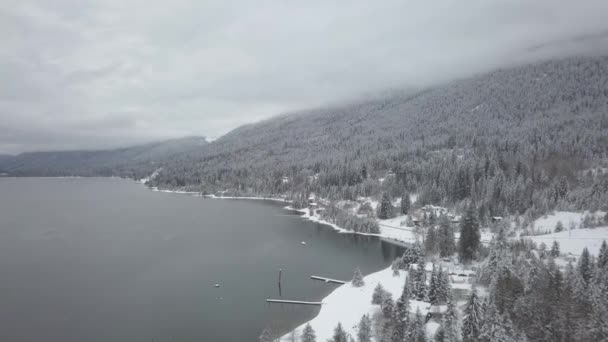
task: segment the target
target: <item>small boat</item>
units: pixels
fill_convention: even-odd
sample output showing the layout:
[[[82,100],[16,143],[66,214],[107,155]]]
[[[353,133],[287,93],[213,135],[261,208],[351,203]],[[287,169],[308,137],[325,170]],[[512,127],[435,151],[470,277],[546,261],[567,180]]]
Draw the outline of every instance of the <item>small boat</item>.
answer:
[[[214,286],[215,288],[219,288],[221,286],[219,284],[215,284]]]
[[[306,245],[306,242],[304,241],[301,242],[302,245]]]

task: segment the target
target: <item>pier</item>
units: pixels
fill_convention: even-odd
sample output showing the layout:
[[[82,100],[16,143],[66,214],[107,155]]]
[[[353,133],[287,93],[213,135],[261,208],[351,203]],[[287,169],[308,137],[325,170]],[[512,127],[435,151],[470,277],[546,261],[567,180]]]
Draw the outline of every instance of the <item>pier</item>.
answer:
[[[327,283],[345,284],[347,283],[344,281],[328,278],[318,276],[314,276],[314,275],[309,278],[316,280],[323,281]]]
[[[266,299],[266,302],[271,303],[293,304],[302,305],[314,305],[319,306],[323,304],[322,302],[316,302],[298,301],[290,300],[272,299]]]

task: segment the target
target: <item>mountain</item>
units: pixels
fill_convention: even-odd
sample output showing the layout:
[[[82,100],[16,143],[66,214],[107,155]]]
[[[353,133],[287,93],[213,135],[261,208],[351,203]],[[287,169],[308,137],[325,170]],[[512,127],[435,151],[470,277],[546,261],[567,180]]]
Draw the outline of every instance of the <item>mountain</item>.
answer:
[[[16,156],[0,157],[0,171],[14,176],[116,176],[140,179],[150,175],[164,162],[181,154],[186,154],[199,149],[208,143],[203,137],[187,137],[131,147],[107,150],[34,152],[23,153]]]
[[[412,95],[404,92],[358,103],[289,114],[238,128],[196,152],[171,159],[151,184],[171,188],[187,188],[210,192],[232,188],[241,194],[286,194],[297,197],[313,191],[329,198],[351,199],[360,196],[378,196],[383,191],[397,197],[403,191],[418,192],[421,203],[446,202],[453,204],[474,200],[479,203],[480,217],[532,210],[540,212],[558,206],[598,206],[607,195],[601,193],[608,183],[603,172],[593,172],[589,179],[586,171],[607,166],[608,143],[608,57],[579,57],[550,61],[500,70],[457,81]]]

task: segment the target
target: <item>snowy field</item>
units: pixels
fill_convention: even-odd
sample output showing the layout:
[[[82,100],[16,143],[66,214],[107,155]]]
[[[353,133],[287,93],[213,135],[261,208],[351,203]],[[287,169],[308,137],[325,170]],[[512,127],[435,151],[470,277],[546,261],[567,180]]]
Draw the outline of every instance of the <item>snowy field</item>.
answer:
[[[527,237],[539,244],[543,241],[549,249],[554,240],[560,244],[560,250],[562,254],[566,254],[570,253],[574,255],[580,255],[584,247],[588,248],[590,253],[597,256],[603,240],[608,240],[608,227],[597,227],[599,228],[577,229],[544,235]]]
[[[581,213],[579,212],[556,211],[552,214],[544,216],[534,221],[532,226],[534,231],[540,234],[553,233],[558,222],[561,222],[563,226],[566,230],[572,227],[579,228],[582,223],[585,216],[590,215],[596,218],[602,219],[606,212],[599,212],[591,213],[587,211]]]

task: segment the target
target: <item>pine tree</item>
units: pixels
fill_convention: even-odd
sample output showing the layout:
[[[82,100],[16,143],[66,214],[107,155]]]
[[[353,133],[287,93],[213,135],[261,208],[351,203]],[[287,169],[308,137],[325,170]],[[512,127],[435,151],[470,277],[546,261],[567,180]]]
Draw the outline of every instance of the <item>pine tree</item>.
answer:
[[[410,338],[406,341],[415,342],[426,342],[426,334],[424,328],[424,319],[419,309],[416,310],[415,318],[410,325],[408,334],[406,335]]]
[[[426,279],[426,272],[424,263],[419,263],[417,268],[414,274],[415,276],[413,284],[414,285],[413,294],[415,299],[421,301],[428,301],[428,297]]]
[[[483,309],[481,301],[478,296],[477,291],[475,287],[473,287],[471,294],[464,312],[464,318],[462,324],[462,342],[477,342],[480,334],[483,317]]]
[[[392,211],[393,209],[391,201],[388,193],[384,192],[382,195],[380,206],[380,209],[378,213],[378,218],[381,219],[388,219],[392,217]]]
[[[541,242],[538,249],[539,253],[539,257],[540,259],[544,259],[546,256],[546,251],[547,247],[545,243],[543,242]]]
[[[392,323],[393,328],[391,340],[393,342],[401,342],[405,340],[408,329],[410,324],[409,321],[409,299],[402,296],[397,300],[394,312]]]
[[[386,291],[383,286],[379,283],[378,284],[374,290],[372,298],[372,304],[378,305],[382,305],[385,297],[386,295]]]
[[[586,285],[587,284],[588,284],[591,278],[592,274],[592,267],[593,267],[590,254],[587,248],[585,247],[582,252],[579,260],[578,267],[578,271],[581,275]]]
[[[555,232],[560,232],[564,230],[564,227],[562,222],[560,221],[558,221],[555,228]]]
[[[515,338],[512,334],[513,332],[512,325],[509,320],[500,315],[496,306],[493,302],[490,302],[484,314],[483,324],[479,334],[479,342],[516,342]]]
[[[443,270],[440,265],[437,277],[438,283],[437,300],[439,304],[447,303],[451,295],[451,288],[450,283],[449,276],[448,272]]]
[[[601,245],[597,261],[597,267],[598,269],[608,271],[608,270],[605,270],[606,266],[607,264],[608,266],[608,246],[606,242],[606,240],[604,240]]]
[[[446,215],[442,215],[440,219],[440,224],[438,234],[438,245],[440,256],[442,258],[451,256],[455,250],[455,241],[453,229],[450,225],[449,219]]]
[[[552,245],[550,253],[552,257],[557,258],[555,257],[559,257],[560,253],[560,248],[559,244],[555,239]]]
[[[353,275],[352,284],[355,287],[360,287],[364,286],[365,283],[364,282],[363,276],[359,268],[356,268]]]
[[[443,342],[456,342],[459,340],[459,336],[457,328],[458,320],[456,307],[453,301],[451,294],[448,294],[447,301],[447,310],[445,314],[442,319],[443,337]]]
[[[438,249],[438,240],[437,231],[433,226],[429,226],[427,230],[427,234],[424,243],[425,241],[425,247],[426,253],[427,255],[431,255],[437,253]]]
[[[466,263],[472,261],[480,245],[480,237],[479,224],[475,216],[474,208],[471,204],[467,209],[464,217],[461,223],[460,227],[459,250],[459,257],[461,262]]]
[[[411,205],[410,197],[408,193],[407,192],[403,194],[401,198],[401,213],[405,215],[407,215],[409,212]]]
[[[315,332],[309,323],[304,327],[301,337],[301,342],[316,342],[316,336]]]
[[[357,341],[360,342],[371,342],[372,333],[371,326],[371,321],[368,315],[363,315],[360,321],[358,326]]]
[[[348,342],[347,334],[344,330],[340,322],[336,327],[335,326],[333,337],[328,341],[333,342]]]
[[[394,312],[394,302],[390,293],[391,292],[387,292],[387,294],[384,300],[382,305],[382,309],[383,317],[388,320],[393,318]]]
[[[438,276],[438,272],[437,268],[434,263],[433,266],[429,283],[428,294],[428,299],[431,304],[438,304],[439,281]]]

